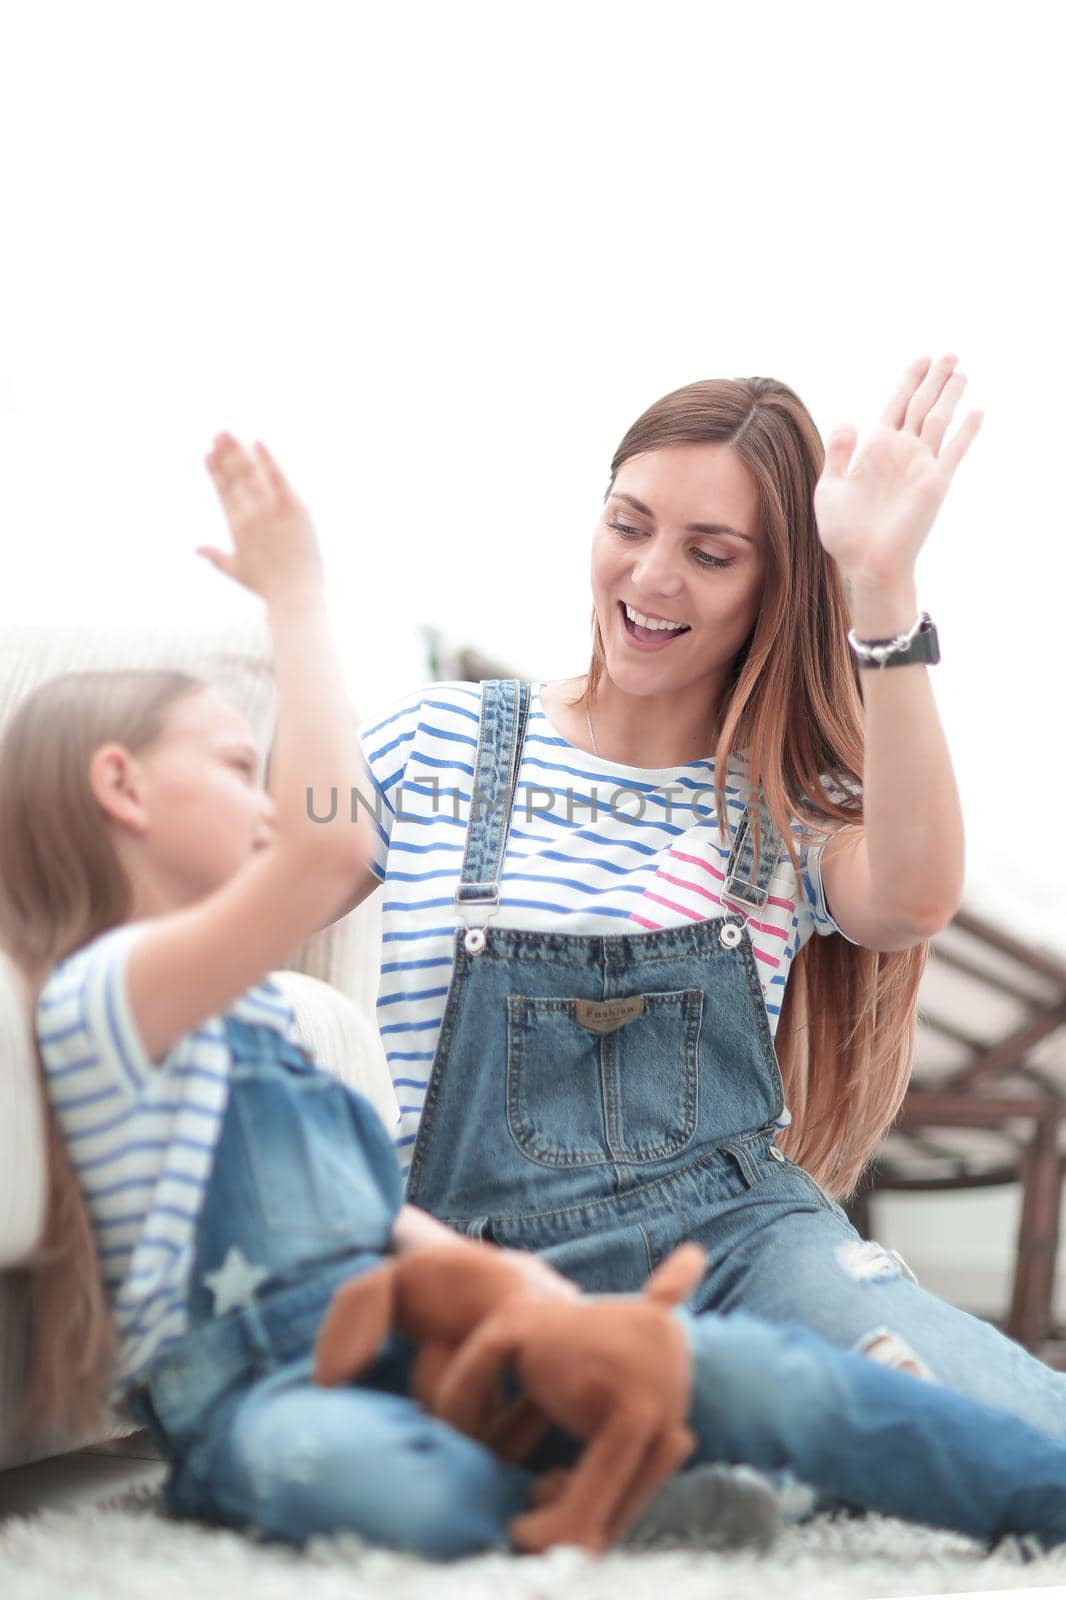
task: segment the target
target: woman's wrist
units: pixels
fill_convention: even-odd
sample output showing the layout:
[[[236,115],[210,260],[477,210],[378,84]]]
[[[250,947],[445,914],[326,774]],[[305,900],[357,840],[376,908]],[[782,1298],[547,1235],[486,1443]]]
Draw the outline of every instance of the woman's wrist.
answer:
[[[892,638],[907,632],[919,614],[916,582],[913,574],[888,580],[864,575],[851,574],[843,577],[851,625],[860,640]]]

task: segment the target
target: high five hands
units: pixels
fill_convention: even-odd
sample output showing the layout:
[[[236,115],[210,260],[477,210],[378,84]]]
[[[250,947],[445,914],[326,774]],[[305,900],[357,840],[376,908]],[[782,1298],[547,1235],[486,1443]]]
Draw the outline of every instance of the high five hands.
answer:
[[[927,356],[911,363],[880,419],[852,461],[858,434],[850,424],[836,429],[827,441],[825,466],[814,493],[814,509],[821,544],[838,564],[846,578],[868,585],[889,588],[912,577],[916,558],[930,530],[957,467],[979,429],[984,414],[974,409],[967,413],[946,446],[943,441],[967,380],[957,369],[957,356],[945,355],[932,362]]]
[[[217,569],[269,602],[320,594],[324,583],[321,553],[311,518],[266,445],[256,440],[253,454],[231,432],[219,432],[205,461],[219,496],[233,542],[232,552],[201,544],[195,551],[210,561]]]

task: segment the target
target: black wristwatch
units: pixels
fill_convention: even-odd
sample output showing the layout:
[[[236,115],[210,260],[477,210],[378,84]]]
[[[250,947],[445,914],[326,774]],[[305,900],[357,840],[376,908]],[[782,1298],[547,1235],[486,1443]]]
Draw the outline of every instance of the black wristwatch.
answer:
[[[874,640],[858,640],[853,629],[848,632],[848,641],[860,667],[891,667],[917,663],[924,664],[935,664],[940,661],[939,643],[936,627],[928,613],[923,612],[908,633],[891,638]]]

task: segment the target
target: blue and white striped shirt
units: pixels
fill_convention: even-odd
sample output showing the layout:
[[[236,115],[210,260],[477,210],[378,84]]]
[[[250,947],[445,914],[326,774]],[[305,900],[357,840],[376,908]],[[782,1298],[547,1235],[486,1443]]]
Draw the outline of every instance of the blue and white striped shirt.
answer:
[[[732,911],[745,912],[772,1035],[776,1029],[790,963],[812,933],[840,932],[826,908],[819,867],[824,837],[813,841],[794,823],[801,866],[799,880],[786,854],[770,880],[768,905],[758,913],[721,899],[729,849],[718,838],[713,757],[666,769],[637,769],[590,755],[563,738],[545,716],[538,682],[531,685],[530,708],[500,886],[500,905],[489,926],[584,933],[622,933],[671,926]],[[481,692],[479,686],[459,680],[434,683],[404,696],[359,733],[368,780],[361,792],[378,817],[373,872],[383,881],[382,958],[376,1013],[401,1112],[396,1134],[400,1164],[406,1181],[452,973],[452,951],[457,919],[454,900],[464,849],[477,744]],[[740,765],[731,764],[726,786],[730,843],[743,813]]]
[[[109,929],[56,965],[43,986],[36,1007],[36,1031],[49,1094],[91,1217],[100,1264],[121,1343],[111,1401],[121,1405],[122,1392],[155,1354],[187,1330],[187,1287],[193,1264],[195,1233],[228,1100],[231,1059],[221,1015],[212,1017],[182,1037],[156,1065],[147,1055],[129,1008],[125,980],[127,952],[147,924],[137,921]],[[227,1014],[265,1024],[299,1043],[293,1008],[276,984],[268,978],[241,996]]]

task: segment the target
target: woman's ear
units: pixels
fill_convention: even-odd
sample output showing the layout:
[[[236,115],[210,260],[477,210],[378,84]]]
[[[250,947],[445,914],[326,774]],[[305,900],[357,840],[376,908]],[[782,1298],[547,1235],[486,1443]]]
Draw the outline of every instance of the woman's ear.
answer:
[[[122,744],[112,741],[97,748],[90,758],[88,778],[90,788],[97,801],[109,816],[139,831],[143,831],[147,824],[146,796],[142,766]]]

